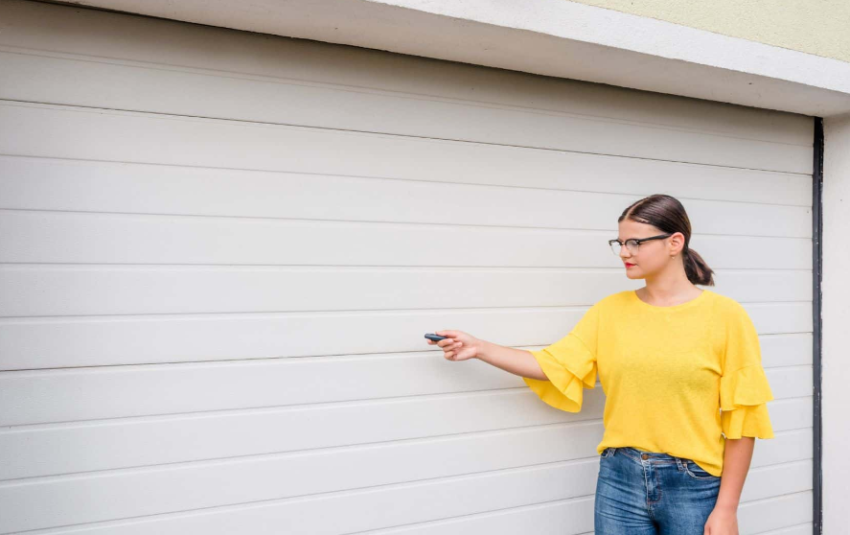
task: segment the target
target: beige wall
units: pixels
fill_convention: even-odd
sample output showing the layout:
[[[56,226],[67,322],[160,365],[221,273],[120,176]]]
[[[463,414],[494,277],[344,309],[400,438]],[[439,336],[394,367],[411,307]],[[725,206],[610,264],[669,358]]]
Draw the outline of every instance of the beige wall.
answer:
[[[806,0],[799,2],[790,2],[786,0],[714,0],[710,2],[677,2],[669,0],[574,0],[574,2],[661,20],[694,28],[821,56],[850,62],[850,0]]]

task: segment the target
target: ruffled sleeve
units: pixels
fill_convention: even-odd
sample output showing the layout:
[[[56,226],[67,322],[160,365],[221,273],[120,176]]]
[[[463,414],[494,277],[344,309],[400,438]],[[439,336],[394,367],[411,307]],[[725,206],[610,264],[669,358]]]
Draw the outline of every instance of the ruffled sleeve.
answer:
[[[766,403],[774,399],[761,359],[760,345],[756,329],[747,312],[739,303],[735,302],[728,317],[723,373],[720,384],[720,402],[722,430],[727,439],[738,439],[745,436],[764,439],[775,438]]]
[[[525,382],[546,404],[568,412],[580,412],[583,399],[583,389],[591,389],[595,387],[597,371],[596,356],[599,309],[598,305],[593,305],[584,315],[568,335],[541,350],[530,350],[549,380],[540,380],[523,377]]]

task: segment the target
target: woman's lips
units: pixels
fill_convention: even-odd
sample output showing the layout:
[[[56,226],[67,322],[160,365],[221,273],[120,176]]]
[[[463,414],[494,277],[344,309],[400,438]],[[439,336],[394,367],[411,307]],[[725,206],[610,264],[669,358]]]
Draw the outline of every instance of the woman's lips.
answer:
[[[636,264],[625,263],[626,268],[634,267],[635,265]]]

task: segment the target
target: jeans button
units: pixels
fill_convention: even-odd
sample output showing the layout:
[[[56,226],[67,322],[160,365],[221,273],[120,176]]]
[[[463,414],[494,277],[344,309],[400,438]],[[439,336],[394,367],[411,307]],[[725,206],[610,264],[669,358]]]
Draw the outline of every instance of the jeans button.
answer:
[[[645,454],[645,453],[641,455],[641,457],[643,460],[647,460],[649,458],[648,454]]]

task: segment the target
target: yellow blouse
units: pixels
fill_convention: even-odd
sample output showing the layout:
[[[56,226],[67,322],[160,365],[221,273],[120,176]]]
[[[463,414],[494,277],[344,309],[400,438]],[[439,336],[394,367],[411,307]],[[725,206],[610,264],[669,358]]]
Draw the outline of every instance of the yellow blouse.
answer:
[[[603,417],[604,435],[596,450],[600,455],[606,447],[629,447],[691,459],[712,475],[721,476],[726,438],[756,437],[766,439],[774,437],[766,404],[773,396],[761,362],[760,344],[756,329],[745,309],[733,299],[706,289],[696,298],[680,305],[661,307],[643,302],[632,289],[609,295],[589,308],[568,335],[541,350],[531,351],[549,380],[524,379],[525,383],[547,404],[567,412],[580,412],[583,390],[595,388],[597,371],[606,399]]]

